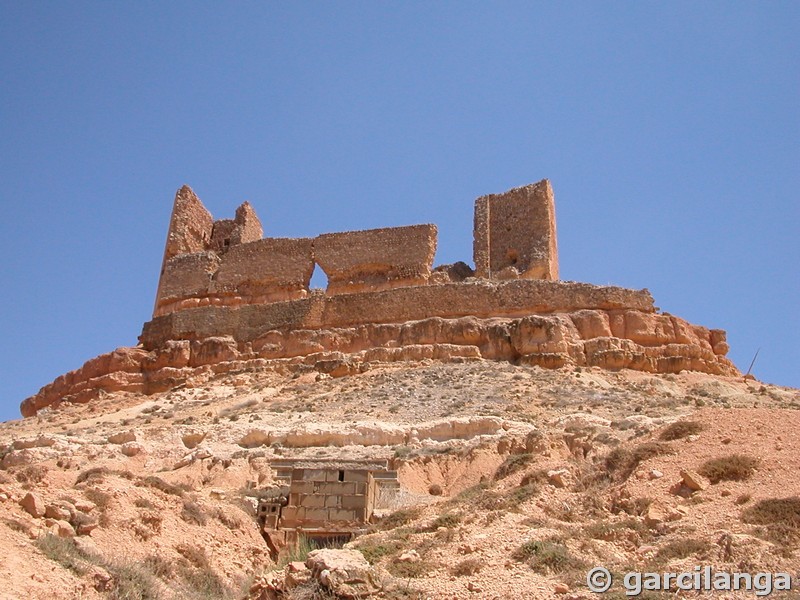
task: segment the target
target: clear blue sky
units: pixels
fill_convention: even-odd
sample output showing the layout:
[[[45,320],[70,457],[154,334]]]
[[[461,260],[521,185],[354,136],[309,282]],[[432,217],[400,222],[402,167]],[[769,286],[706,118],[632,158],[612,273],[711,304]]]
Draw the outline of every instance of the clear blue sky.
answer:
[[[306,236],[325,232],[427,222],[440,226],[437,264],[470,259],[474,198],[549,177],[556,193],[561,272],[564,279],[651,289],[658,307],[696,323],[728,330],[732,358],[743,371],[760,347],[755,374],[767,382],[800,387],[799,265],[800,253],[800,3],[794,2],[407,2],[219,3],[201,2],[0,2],[0,195],[3,266],[0,420],[18,417],[18,403],[57,376],[114,347],[135,344],[143,322],[150,318],[172,200],[179,185],[190,184],[216,218],[230,217],[244,199],[253,203],[269,236]]]

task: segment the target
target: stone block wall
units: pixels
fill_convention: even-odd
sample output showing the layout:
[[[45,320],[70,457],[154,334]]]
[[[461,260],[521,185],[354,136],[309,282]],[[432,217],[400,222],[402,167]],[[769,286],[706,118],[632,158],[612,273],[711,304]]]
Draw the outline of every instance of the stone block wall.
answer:
[[[206,250],[211,237],[213,226],[213,218],[189,186],[184,186],[176,193],[169,227],[164,257],[164,261],[181,254],[192,253]]]
[[[307,238],[296,239],[282,238],[265,238],[231,247],[229,251],[223,256],[214,281],[214,287],[207,291],[212,294],[248,297],[254,300],[260,299],[264,301],[289,299],[306,296],[314,267],[312,240]]]
[[[191,297],[199,297],[207,293],[212,284],[214,276],[220,265],[220,258],[216,253],[208,251],[203,251],[177,255],[165,261],[160,281],[158,302],[162,305]]]
[[[234,306],[269,303],[299,299],[307,296],[315,263],[328,275],[328,295],[352,293],[426,284],[430,279],[436,246],[436,228],[433,224],[328,234],[311,239],[262,238],[262,226],[251,205],[246,202],[238,208],[234,219],[214,220],[191,189],[184,185],[176,195],[158,288],[154,317],[201,306]]]
[[[328,293],[332,294],[356,292],[412,285],[424,285],[430,277],[436,248],[437,229],[435,225],[425,225],[387,228],[320,235],[314,241],[314,258],[328,276]]]
[[[433,270],[433,261],[437,244],[437,227],[430,224],[325,234],[312,239],[262,238],[262,226],[251,205],[246,202],[238,208],[234,219],[214,220],[191,189],[184,185],[177,193],[170,223],[154,313],[154,317],[203,306],[239,306],[301,299],[307,296],[314,266],[319,265],[328,277],[327,296],[333,296],[440,284],[456,281],[467,282],[473,276],[484,279],[558,279],[558,266],[553,191],[548,180],[480,198],[475,202],[474,246],[475,271],[461,263]]]
[[[553,190],[548,179],[537,183],[513,189],[501,194],[488,195],[477,199],[475,205],[474,234],[474,256],[476,276],[481,278],[498,279],[520,278],[558,280],[558,261]]]

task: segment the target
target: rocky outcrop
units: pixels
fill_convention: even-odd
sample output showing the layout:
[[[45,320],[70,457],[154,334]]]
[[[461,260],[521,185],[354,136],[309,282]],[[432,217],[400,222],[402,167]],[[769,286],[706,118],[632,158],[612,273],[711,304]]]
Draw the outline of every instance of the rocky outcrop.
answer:
[[[363,372],[375,363],[430,360],[453,361],[488,359],[552,368],[568,366],[596,366],[609,369],[627,368],[654,373],[673,373],[690,370],[722,375],[737,375],[737,369],[724,355],[727,350],[724,332],[694,325],[674,316],[630,309],[608,310],[586,309],[569,312],[509,318],[488,317],[432,318],[400,323],[367,324],[327,329],[274,328],[246,342],[230,336],[215,336],[192,340],[168,340],[153,348],[122,348],[88,361],[83,367],[58,378],[21,404],[22,416],[31,416],[43,408],[63,402],[88,402],[107,392],[130,391],[150,394],[165,391],[182,384],[235,371],[265,369],[282,369],[290,371],[314,370],[337,377]]]
[[[305,562],[290,562],[282,571],[274,571],[256,580],[250,587],[246,600],[278,600],[302,597],[315,598],[319,597],[334,598],[344,600],[356,600],[376,596],[384,587],[385,573],[371,566],[360,551],[349,549],[319,549],[310,552]]]
[[[658,314],[649,291],[559,281],[554,198],[550,181],[545,181],[478,199],[475,206],[474,247],[475,270],[461,262],[432,269],[437,240],[436,225],[420,225],[326,234],[304,239],[262,238],[262,226],[249,202],[239,206],[234,220],[214,220],[191,189],[185,186],[176,194],[152,321],[145,323],[137,348],[121,348],[88,361],[83,367],[60,377],[20,405],[24,417],[61,402],[88,402],[110,392],[159,393],[184,384],[202,383],[219,374],[255,369],[314,370],[337,378],[369,370],[371,363],[431,360],[454,361],[489,359],[550,368],[575,365],[665,373],[693,370],[714,374],[739,373],[725,355],[728,350],[724,331],[695,326],[669,314]],[[316,264],[328,275],[327,291],[308,288]]]

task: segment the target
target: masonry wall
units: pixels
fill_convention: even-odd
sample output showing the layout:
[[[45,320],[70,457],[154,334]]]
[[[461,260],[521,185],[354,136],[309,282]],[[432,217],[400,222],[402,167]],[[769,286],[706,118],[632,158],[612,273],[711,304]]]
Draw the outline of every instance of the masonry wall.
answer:
[[[554,199],[552,188],[548,179],[537,183],[513,189],[501,194],[488,195],[477,199],[475,204],[474,237],[473,252],[477,277],[495,279],[520,278],[558,280],[558,268]]]
[[[315,264],[319,264],[328,276],[327,293],[331,295],[427,284],[431,275],[436,246],[436,226],[421,225],[329,234],[325,234],[312,239],[262,238],[262,225],[247,201],[238,208],[234,219],[214,220],[191,189],[185,186],[176,194],[153,317],[177,311],[206,306],[234,306],[277,302],[303,298],[310,292],[309,285]]]
[[[252,301],[282,300],[305,296],[314,268],[312,240],[307,238],[294,239],[286,238],[267,238],[231,247],[223,257],[215,278],[215,286],[208,292],[220,295],[229,295],[248,298]]]
[[[165,248],[164,261],[181,254],[205,251],[212,234],[213,224],[213,218],[189,186],[184,186],[176,193]]]
[[[231,336],[239,342],[249,342],[270,331],[281,329],[330,329],[364,324],[397,323],[437,317],[449,318],[472,315],[478,317],[514,317],[537,313],[573,312],[583,309],[598,309],[609,310],[626,308],[651,313],[655,311],[652,297],[648,291],[561,281],[514,280],[501,282],[456,283],[399,288],[392,290],[330,296],[318,293],[299,300],[232,307],[209,307],[183,310],[158,317],[145,324],[140,340],[146,349],[158,348],[168,340],[192,340],[220,336]]]
[[[437,242],[437,227],[430,224],[326,234],[310,239],[262,238],[261,223],[248,202],[239,206],[234,219],[214,220],[191,189],[185,186],[176,195],[165,252],[154,316],[206,306],[231,307],[302,299],[310,293],[309,286],[315,263],[319,265],[328,277],[327,295],[331,297],[400,288],[412,288],[443,284],[454,279],[448,271],[431,274]],[[475,203],[474,252],[477,278],[494,279],[558,279],[558,270],[553,193],[549,181],[543,182],[480,198]],[[403,301],[440,303],[439,291],[431,301],[426,294]],[[410,309],[399,303],[391,308],[399,316]],[[465,265],[465,275],[458,280],[468,279],[474,273]],[[439,311],[441,306],[428,306],[426,310]],[[344,315],[350,310],[345,303],[341,311]],[[325,309],[332,310],[341,305],[334,303]]]
[[[213,281],[213,277],[219,268],[221,262],[220,258],[215,252],[203,251],[175,256],[169,259],[165,263],[160,282],[158,302],[161,306],[190,297],[199,297],[208,293]]]
[[[314,241],[314,258],[328,276],[328,294],[347,293],[412,285],[424,285],[430,277],[436,246],[437,229],[435,225],[425,225],[387,228],[320,235]]]

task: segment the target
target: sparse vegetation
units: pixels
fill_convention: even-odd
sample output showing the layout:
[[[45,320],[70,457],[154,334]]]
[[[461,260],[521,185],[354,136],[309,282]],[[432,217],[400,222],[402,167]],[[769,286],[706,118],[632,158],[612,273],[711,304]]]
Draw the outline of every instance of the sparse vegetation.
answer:
[[[218,508],[214,512],[214,517],[218,520],[230,530],[237,530],[242,528],[243,524],[241,518],[235,513]]]
[[[557,574],[572,569],[583,568],[584,563],[572,555],[569,550],[563,543],[552,541],[537,541],[524,542],[512,555],[514,559],[528,564],[534,571],[544,574],[552,573]]]
[[[184,500],[180,516],[186,522],[199,525],[205,525],[207,522],[207,516],[204,510],[197,502],[189,500]]]
[[[24,468],[15,474],[15,477],[17,481],[23,484],[37,484],[42,482],[46,477],[49,469],[44,465],[29,465]]]
[[[390,540],[360,540],[356,548],[361,551],[364,556],[370,564],[375,564],[385,557],[392,556],[396,554],[405,548],[405,544],[401,541],[396,539]]]
[[[113,496],[109,493],[96,488],[90,488],[85,491],[85,497],[95,504],[100,511],[106,511],[109,507]]]
[[[687,421],[681,420],[673,423],[666,427],[661,433],[659,437],[662,441],[671,441],[681,439],[698,434],[706,428],[702,423],[694,421]]]
[[[278,563],[278,567],[282,567],[291,562],[305,562],[309,553],[315,549],[315,545],[307,537],[300,535],[295,545],[290,547],[288,552],[282,556]]]
[[[48,534],[39,538],[35,541],[35,545],[50,559],[79,576],[82,576],[89,572],[92,562],[91,557],[78,549],[74,544],[71,539],[61,538],[51,534]]]
[[[618,447],[612,450],[607,456],[605,460],[605,467],[608,473],[612,478],[627,479],[635,470],[641,462],[655,457],[675,453],[669,444],[662,442],[645,442],[632,449]]]
[[[387,565],[387,569],[393,576],[406,579],[411,578],[419,578],[439,568],[438,564],[425,560],[421,560],[414,562],[399,562],[395,561],[391,562]]]
[[[408,524],[420,517],[422,511],[418,508],[410,508],[408,509],[400,509],[390,514],[379,522],[378,529],[387,530],[394,529]]]
[[[613,522],[606,520],[597,521],[585,527],[584,531],[589,538],[610,541],[617,541],[621,540],[636,541],[650,537],[651,533],[645,524],[640,520],[632,518],[626,518],[620,521]]]
[[[166,494],[181,497],[191,488],[185,485],[173,485],[156,476],[149,476],[144,478],[139,479],[137,483],[140,485],[157,489]]]
[[[734,454],[706,461],[699,469],[699,473],[707,478],[713,483],[717,483],[721,481],[737,481],[749,478],[755,471],[759,465],[758,459],[746,455],[738,454]]]
[[[494,477],[495,480],[500,480],[505,478],[514,473],[524,469],[535,460],[535,456],[530,453],[524,453],[522,454],[512,454],[508,456],[495,472]]]
[[[755,531],[760,537],[784,546],[793,547],[800,541],[800,497],[794,497],[765,499],[757,502],[743,511],[742,520],[747,523],[762,526]]]
[[[102,466],[100,467],[94,467],[81,472],[77,477],[75,485],[83,483],[92,479],[101,480],[112,472],[106,467]]]
[[[445,513],[437,517],[426,527],[419,531],[437,531],[438,529],[443,527],[449,529],[457,527],[462,522],[462,515],[458,513]]]
[[[177,552],[186,560],[177,566],[177,573],[195,598],[225,598],[230,591],[210,564],[205,551],[202,547],[185,544],[181,544],[176,547]]]
[[[477,558],[468,558],[461,561],[455,565],[450,569],[450,574],[457,576],[471,576],[479,572],[482,569],[484,562]]]
[[[114,600],[159,600],[162,596],[159,591],[154,577],[149,570],[131,562],[107,560],[101,556],[87,553],[76,547],[71,539],[62,538],[49,534],[36,540],[35,544],[48,558],[70,570],[79,576],[83,576],[90,572],[93,566],[98,566],[106,570],[113,577],[114,585],[108,597]]]
[[[711,546],[708,542],[693,538],[685,538],[666,543],[659,548],[656,554],[656,558],[667,561],[673,559],[680,559],[687,558],[691,556],[702,556],[710,550]]]

